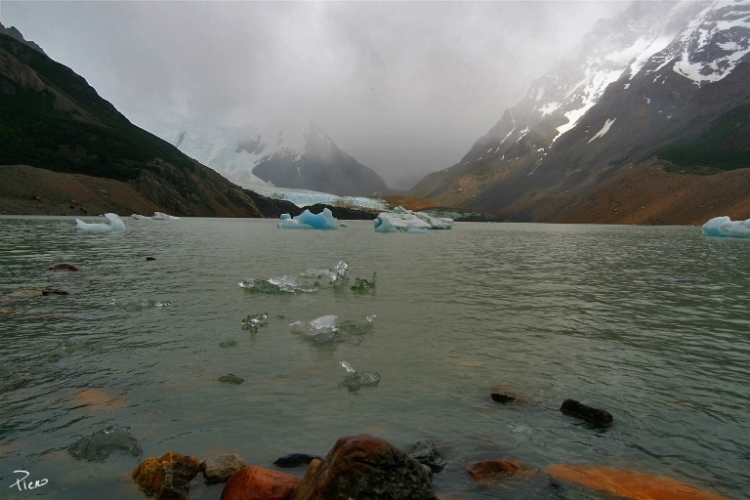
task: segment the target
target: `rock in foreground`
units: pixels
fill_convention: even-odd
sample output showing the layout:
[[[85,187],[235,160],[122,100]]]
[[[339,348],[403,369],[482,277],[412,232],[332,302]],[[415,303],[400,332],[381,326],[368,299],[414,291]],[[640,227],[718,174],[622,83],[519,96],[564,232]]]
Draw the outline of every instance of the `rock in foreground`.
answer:
[[[301,482],[299,477],[286,473],[251,465],[242,468],[233,475],[226,484],[222,492],[221,500],[293,500]]]
[[[144,493],[158,500],[185,500],[188,495],[190,482],[198,473],[200,469],[199,459],[173,452],[169,452],[160,458],[149,458],[140,463],[138,467],[132,471],[130,475]]]
[[[546,470],[548,474],[554,478],[565,480],[594,489],[604,491],[636,500],[722,500],[725,498],[717,494],[699,489],[695,487],[670,478],[626,471],[606,467],[588,466],[574,466],[557,464],[549,466]]]
[[[401,450],[381,439],[367,435],[340,438],[325,458],[311,463],[303,480],[296,500],[347,500],[351,498],[359,500],[379,499],[402,500],[432,500],[436,498],[432,490],[431,475],[420,463]]]

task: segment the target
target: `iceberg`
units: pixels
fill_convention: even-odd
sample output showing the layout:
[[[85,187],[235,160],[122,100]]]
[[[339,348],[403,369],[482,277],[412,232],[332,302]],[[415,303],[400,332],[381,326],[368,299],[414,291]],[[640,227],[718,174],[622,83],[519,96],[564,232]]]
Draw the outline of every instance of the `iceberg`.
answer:
[[[182,220],[178,217],[159,212],[154,212],[154,214],[152,217],[153,220],[164,220],[173,221]]]
[[[320,214],[312,214],[308,209],[304,210],[301,214],[292,218],[289,214],[282,214],[276,226],[281,229],[337,229],[339,225],[338,221],[334,218],[330,209],[325,208]]]
[[[395,208],[390,212],[381,212],[374,221],[374,228],[375,232],[387,233],[400,232],[423,234],[435,229],[451,229],[454,223],[453,219],[433,217],[423,213],[411,211],[399,206]]]
[[[105,232],[124,231],[126,228],[124,223],[119,216],[113,213],[105,213],[103,217],[108,218],[109,224],[103,223],[87,223],[78,219],[75,220],[77,230],[78,229],[94,232]]]
[[[718,237],[745,238],[750,238],[750,219],[743,221],[733,221],[727,216],[723,216],[721,217],[716,217],[705,223],[702,227],[703,234],[707,236]]]

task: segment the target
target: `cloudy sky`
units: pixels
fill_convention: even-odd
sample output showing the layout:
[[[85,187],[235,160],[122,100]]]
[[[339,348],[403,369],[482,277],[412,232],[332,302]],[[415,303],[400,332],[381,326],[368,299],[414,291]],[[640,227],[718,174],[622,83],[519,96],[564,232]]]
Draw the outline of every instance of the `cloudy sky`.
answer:
[[[0,0],[0,23],[18,28],[28,40],[36,41],[50,57],[72,68],[135,123],[146,122],[152,114],[179,113],[217,124],[247,126],[261,131],[298,130],[313,121],[357,161],[376,170],[391,187],[404,188],[426,173],[452,166],[500,119],[502,112],[522,98],[529,84],[574,50],[582,35],[601,17],[610,17],[628,4],[620,1],[405,1],[288,2],[272,1],[70,1]]]

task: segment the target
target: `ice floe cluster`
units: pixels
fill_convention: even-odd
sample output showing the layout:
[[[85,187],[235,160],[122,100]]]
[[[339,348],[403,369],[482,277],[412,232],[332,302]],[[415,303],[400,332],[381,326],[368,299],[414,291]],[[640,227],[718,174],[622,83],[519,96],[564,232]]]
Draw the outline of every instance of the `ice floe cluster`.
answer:
[[[174,221],[181,220],[180,217],[174,216],[160,212],[154,212],[153,216],[147,216],[136,214],[132,214],[132,218],[136,220],[157,220]]]
[[[431,230],[440,229],[451,229],[454,223],[453,219],[447,218],[432,217],[424,213],[408,210],[401,207],[396,207],[390,212],[381,212],[374,221],[374,231],[384,233],[402,232],[415,233],[426,233]]]
[[[732,221],[730,217],[726,216],[712,218],[702,226],[702,231],[706,236],[740,238],[750,238],[750,219],[743,221]]]
[[[282,293],[305,293],[314,292],[322,288],[343,286],[349,280],[348,263],[342,260],[337,263],[333,268],[312,268],[302,271],[298,276],[288,275],[266,278],[257,278],[249,277],[238,283],[240,287],[254,293],[265,293],[269,294]]]

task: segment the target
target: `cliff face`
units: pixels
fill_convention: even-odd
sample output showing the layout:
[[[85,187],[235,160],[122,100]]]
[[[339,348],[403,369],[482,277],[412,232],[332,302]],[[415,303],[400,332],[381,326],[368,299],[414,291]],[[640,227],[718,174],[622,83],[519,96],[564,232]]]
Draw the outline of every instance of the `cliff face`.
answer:
[[[99,96],[86,80],[68,68],[53,61],[31,42],[24,41],[17,30],[0,27],[0,162],[0,194],[3,198],[0,213],[17,214],[47,213],[52,214],[82,213],[81,208],[87,212],[149,213],[159,211],[181,216],[213,216],[260,217],[264,215],[248,193],[155,136],[133,125],[108,102]]]

